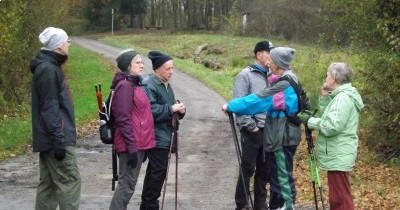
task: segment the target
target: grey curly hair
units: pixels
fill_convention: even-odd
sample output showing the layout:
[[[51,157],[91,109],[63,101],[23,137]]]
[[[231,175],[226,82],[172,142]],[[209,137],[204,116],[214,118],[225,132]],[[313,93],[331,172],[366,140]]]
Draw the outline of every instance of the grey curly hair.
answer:
[[[335,63],[331,63],[328,68],[328,73],[335,78],[336,82],[340,84],[350,83],[352,81],[353,75],[353,71],[350,65],[346,63],[340,62],[333,62]]]

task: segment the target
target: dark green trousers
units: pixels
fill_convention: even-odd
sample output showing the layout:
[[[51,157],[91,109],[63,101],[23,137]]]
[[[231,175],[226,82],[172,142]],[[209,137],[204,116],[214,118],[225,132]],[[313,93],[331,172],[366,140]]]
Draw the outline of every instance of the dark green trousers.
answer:
[[[64,160],[58,162],[54,157],[54,151],[45,152],[41,152],[39,156],[40,178],[36,196],[35,210],[56,210],[58,205],[60,210],[78,210],[79,208],[81,188],[81,179],[77,164],[76,155],[72,146],[68,146],[66,149],[66,156]]]

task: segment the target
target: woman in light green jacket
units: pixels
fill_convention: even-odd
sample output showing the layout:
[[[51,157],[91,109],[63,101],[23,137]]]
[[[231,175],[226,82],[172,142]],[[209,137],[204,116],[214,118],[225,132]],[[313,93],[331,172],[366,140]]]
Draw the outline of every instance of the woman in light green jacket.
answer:
[[[328,68],[327,75],[321,91],[320,104],[320,109],[322,114],[321,118],[313,117],[305,113],[299,114],[300,119],[307,124],[310,129],[318,130],[317,147],[317,158],[321,169],[328,171],[329,203],[331,210],[350,210],[354,209],[349,177],[349,173],[354,166],[357,154],[358,141],[357,130],[360,112],[364,105],[360,96],[356,89],[351,85],[352,73],[351,67],[345,63],[332,63]]]

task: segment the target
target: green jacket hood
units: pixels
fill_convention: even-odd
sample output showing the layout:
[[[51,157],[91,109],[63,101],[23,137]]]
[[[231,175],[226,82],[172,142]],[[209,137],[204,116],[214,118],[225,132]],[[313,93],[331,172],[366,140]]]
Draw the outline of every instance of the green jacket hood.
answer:
[[[359,113],[364,106],[364,104],[360,95],[356,89],[356,88],[351,85],[351,83],[347,83],[338,87],[333,91],[332,96],[333,97],[342,92],[349,96],[353,101]]]

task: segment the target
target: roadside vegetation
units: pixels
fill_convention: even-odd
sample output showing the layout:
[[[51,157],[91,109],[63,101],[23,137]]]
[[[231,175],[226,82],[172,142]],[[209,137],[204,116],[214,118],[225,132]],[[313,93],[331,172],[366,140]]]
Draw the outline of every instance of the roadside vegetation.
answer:
[[[298,75],[304,86],[311,95],[315,105],[319,92],[320,86],[325,78],[328,65],[333,61],[341,61],[351,63],[356,71],[362,69],[364,64],[361,60],[360,55],[346,50],[334,49],[328,50],[314,46],[304,44],[300,44],[272,38],[260,37],[246,37],[216,34],[173,34],[155,33],[137,34],[133,33],[128,35],[106,37],[101,40],[109,44],[123,48],[130,47],[137,49],[143,54],[147,53],[149,49],[154,49],[170,53],[174,58],[178,69],[181,69],[212,87],[220,94],[227,99],[231,98],[232,94],[233,79],[240,70],[245,66],[254,63],[254,58],[253,47],[258,41],[266,39],[273,42],[274,46],[290,46],[297,50],[293,63],[293,67]],[[195,53],[198,47],[207,45],[206,49],[197,55]],[[214,67],[205,67],[211,64],[218,65]]]

